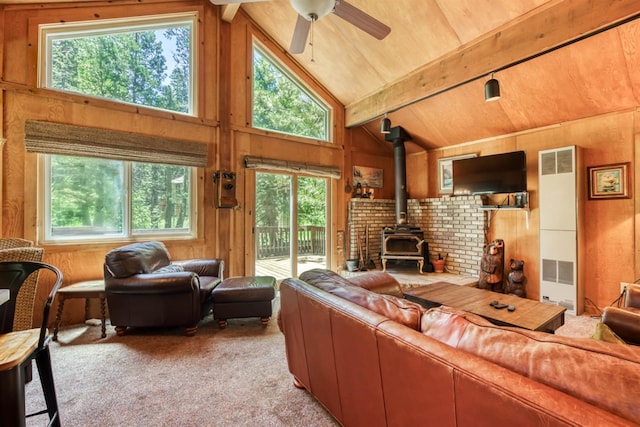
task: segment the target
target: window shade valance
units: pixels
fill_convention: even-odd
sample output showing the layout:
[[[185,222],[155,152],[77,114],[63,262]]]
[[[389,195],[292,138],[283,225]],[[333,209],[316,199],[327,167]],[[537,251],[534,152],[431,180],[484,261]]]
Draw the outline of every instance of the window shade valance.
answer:
[[[159,163],[184,166],[207,167],[208,146],[205,144],[111,130],[32,120],[27,120],[25,126],[25,143],[27,152],[76,156],[81,156],[133,161],[151,163]]]
[[[338,180],[341,176],[341,170],[337,167],[298,162],[283,160],[246,156],[244,160],[246,168],[255,169],[263,169],[278,170],[296,173],[304,173],[312,175],[333,178]]]

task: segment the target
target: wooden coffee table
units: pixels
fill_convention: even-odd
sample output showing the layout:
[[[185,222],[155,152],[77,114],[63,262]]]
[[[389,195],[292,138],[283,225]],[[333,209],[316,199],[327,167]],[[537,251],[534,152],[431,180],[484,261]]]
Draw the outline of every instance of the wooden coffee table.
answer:
[[[452,284],[444,282],[437,282],[432,284],[407,290],[404,293],[405,298],[418,303],[427,308],[443,305],[466,311],[483,317],[495,324],[505,326],[513,326],[531,330],[553,333],[558,328],[564,324],[564,315],[566,308],[557,305],[547,304],[532,300],[471,287]],[[509,312],[507,308],[499,309],[492,307],[490,303],[497,300],[502,303],[515,306],[515,311]]]

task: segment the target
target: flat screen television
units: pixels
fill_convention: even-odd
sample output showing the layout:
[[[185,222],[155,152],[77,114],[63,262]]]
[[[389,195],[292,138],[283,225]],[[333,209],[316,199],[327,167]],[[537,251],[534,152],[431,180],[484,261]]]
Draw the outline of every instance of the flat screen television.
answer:
[[[524,151],[516,151],[507,153],[455,160],[452,163],[453,195],[462,195],[493,194],[523,192],[527,191],[526,168],[526,156]]]

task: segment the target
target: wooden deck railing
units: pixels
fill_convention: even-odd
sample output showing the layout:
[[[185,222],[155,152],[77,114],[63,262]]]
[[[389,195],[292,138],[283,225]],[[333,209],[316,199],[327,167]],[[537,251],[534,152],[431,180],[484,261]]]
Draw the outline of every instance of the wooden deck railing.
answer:
[[[291,241],[291,237],[290,228],[284,227],[256,227],[257,255],[257,259],[263,259],[273,257],[290,255]],[[325,227],[317,226],[300,226],[297,231],[298,251],[298,255],[326,255],[326,231]]]

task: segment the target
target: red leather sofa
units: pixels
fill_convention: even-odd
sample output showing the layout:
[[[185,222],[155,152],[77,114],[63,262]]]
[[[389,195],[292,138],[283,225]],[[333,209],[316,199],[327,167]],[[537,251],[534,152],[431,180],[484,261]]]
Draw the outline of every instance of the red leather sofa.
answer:
[[[588,338],[570,338],[513,328],[496,326],[477,316],[446,307],[425,310],[420,306],[392,295],[374,293],[370,289],[398,295],[402,288],[386,273],[369,274],[348,280],[328,270],[312,270],[302,274],[299,279],[287,278],[280,284],[281,306],[279,321],[285,340],[287,363],[296,384],[309,392],[344,426],[516,426],[630,426],[640,424],[640,351],[637,347],[603,342]]]
[[[212,304],[211,291],[223,280],[224,261],[219,259],[202,259],[179,261],[172,261],[168,251],[162,242],[145,242],[126,245],[106,253],[104,267],[105,290],[109,311],[111,324],[115,326],[118,335],[124,335],[128,327],[185,327],[186,335],[195,335],[199,321],[211,311]]]

